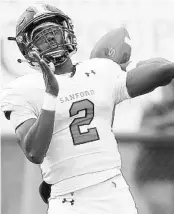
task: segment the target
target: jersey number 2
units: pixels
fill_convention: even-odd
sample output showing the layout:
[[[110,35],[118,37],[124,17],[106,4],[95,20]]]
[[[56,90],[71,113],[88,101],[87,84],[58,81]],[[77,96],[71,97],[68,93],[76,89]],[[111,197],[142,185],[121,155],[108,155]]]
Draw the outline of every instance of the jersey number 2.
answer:
[[[85,111],[85,116],[81,117],[75,118],[70,125],[70,132],[73,140],[73,144],[76,145],[82,144],[90,142],[99,140],[99,137],[97,129],[95,128],[96,127],[87,129],[87,132],[81,132],[80,130],[80,126],[89,125],[92,121],[94,117],[94,105],[90,100],[86,99],[78,101],[72,103],[70,110],[69,109],[70,117],[71,117],[78,114],[81,111]]]

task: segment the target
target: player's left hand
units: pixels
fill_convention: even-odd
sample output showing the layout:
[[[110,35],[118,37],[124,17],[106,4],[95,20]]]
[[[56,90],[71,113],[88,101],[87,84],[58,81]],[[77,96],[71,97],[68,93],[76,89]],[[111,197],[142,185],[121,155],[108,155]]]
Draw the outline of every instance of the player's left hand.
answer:
[[[45,61],[40,57],[39,53],[36,52],[38,51],[33,51],[29,53],[38,61],[36,62],[38,62],[43,74],[43,76],[46,88],[46,92],[54,96],[58,96],[59,90],[59,86],[56,78],[53,71],[52,72],[51,66],[49,67]],[[53,69],[55,69],[53,64],[52,62]]]

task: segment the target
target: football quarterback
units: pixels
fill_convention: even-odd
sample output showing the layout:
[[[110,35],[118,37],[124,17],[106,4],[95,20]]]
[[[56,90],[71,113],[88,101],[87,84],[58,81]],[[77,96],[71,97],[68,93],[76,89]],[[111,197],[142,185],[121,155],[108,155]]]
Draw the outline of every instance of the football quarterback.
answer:
[[[121,214],[136,214],[137,210],[128,186],[121,172],[121,160],[112,128],[115,106],[127,99],[150,92],[157,87],[168,84],[174,78],[174,64],[170,62],[145,63],[126,73],[121,65],[129,62],[131,48],[126,40],[130,38],[124,28],[117,29],[101,38],[94,48],[89,59],[74,65],[71,60],[71,55],[76,52],[77,45],[72,23],[70,18],[54,6],[43,4],[41,5],[28,7],[19,19],[16,29],[16,37],[10,37],[9,40],[15,40],[23,56],[31,66],[40,68],[42,73],[36,72],[16,79],[5,88],[1,95],[1,109],[5,114],[6,118],[12,122],[20,145],[27,159],[33,163],[38,164],[41,170],[44,183],[40,187],[42,194],[45,187],[47,196],[42,198],[49,203],[48,214],[62,213],[110,214],[117,212]],[[109,51],[103,55],[103,50]]]

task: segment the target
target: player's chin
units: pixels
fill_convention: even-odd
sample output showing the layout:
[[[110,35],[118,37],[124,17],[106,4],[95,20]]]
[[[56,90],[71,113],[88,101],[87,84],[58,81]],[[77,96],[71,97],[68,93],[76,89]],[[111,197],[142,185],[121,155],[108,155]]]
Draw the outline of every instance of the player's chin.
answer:
[[[47,63],[53,62],[52,63],[55,65],[53,66],[58,66],[64,64],[66,62],[67,58],[68,58],[66,54],[62,55],[50,54],[52,55],[47,56],[49,55],[43,57]]]
[[[57,64],[60,65],[66,62],[67,58],[67,56],[61,56],[59,59],[58,57]]]

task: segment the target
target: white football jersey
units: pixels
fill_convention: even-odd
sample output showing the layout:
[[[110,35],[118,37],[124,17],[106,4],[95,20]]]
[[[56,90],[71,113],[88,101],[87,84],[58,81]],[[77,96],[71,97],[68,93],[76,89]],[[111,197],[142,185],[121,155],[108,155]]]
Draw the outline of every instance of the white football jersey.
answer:
[[[120,157],[112,127],[115,106],[122,101],[130,97],[128,94],[126,86],[126,73],[122,71],[118,65],[110,60],[106,59],[90,59],[76,65],[76,72],[72,78],[70,74],[60,75],[56,75],[60,90],[57,99],[57,105],[53,136],[49,148],[43,162],[40,166],[44,180],[51,184],[60,183],[68,179],[91,173],[102,172],[113,169],[120,169],[121,162]],[[30,118],[37,118],[42,107],[45,88],[42,74],[37,73],[23,76],[17,79],[5,89],[1,96],[1,109],[5,112],[12,111],[11,120],[15,128],[23,122]]]

